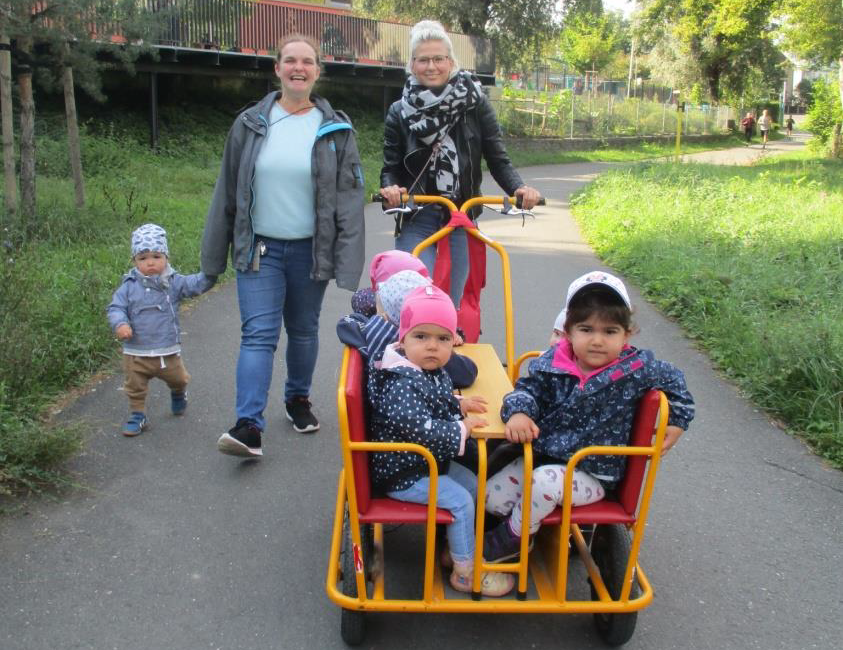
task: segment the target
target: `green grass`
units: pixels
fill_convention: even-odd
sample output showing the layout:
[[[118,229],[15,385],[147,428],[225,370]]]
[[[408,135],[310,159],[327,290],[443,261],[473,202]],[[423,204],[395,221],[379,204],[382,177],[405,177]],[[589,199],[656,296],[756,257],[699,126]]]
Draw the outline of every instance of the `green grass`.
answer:
[[[589,243],[606,262],[636,281],[650,300],[677,319],[691,336],[699,340],[719,367],[760,404],[839,468],[843,468],[843,202],[843,163],[814,158],[806,154],[767,159],[750,168],[664,163],[643,164],[607,172],[575,198],[575,214]],[[647,210],[640,210],[640,197],[646,197]]]

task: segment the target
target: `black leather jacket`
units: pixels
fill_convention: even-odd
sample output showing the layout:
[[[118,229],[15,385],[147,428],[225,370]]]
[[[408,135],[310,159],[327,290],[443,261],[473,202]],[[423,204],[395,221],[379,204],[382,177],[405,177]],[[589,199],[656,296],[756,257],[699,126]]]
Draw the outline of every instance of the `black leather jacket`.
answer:
[[[493,109],[485,95],[456,125],[451,133],[458,151],[460,170],[458,206],[466,200],[479,194],[482,177],[481,156],[485,159],[492,175],[500,187],[510,196],[524,183],[509,159],[503,144],[501,131]],[[386,117],[384,140],[384,161],[381,173],[381,187],[396,185],[408,188],[427,162],[431,152],[430,147],[419,141],[410,133],[408,123],[401,117],[401,100],[392,103]],[[412,193],[436,194],[435,187],[427,187],[426,172]]]

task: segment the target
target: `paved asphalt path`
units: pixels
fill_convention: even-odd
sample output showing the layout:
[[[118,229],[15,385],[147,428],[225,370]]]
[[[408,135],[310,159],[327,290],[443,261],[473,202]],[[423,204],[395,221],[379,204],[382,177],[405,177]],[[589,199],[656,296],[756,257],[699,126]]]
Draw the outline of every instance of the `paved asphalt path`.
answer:
[[[61,415],[86,422],[91,432],[88,446],[71,468],[87,487],[56,501],[35,500],[0,520],[0,649],[17,650],[94,648],[98,650],[341,648],[339,612],[323,592],[339,455],[334,394],[341,349],[333,331],[336,320],[349,310],[349,293],[329,288],[322,317],[322,344],[312,395],[323,427],[317,435],[296,435],[282,413],[283,362],[277,363],[262,461],[248,462],[218,454],[214,441],[232,422],[239,323],[234,283],[228,283],[195,302],[183,317],[185,358],[193,377],[188,414],[179,420],[170,416],[164,384],[154,384],[148,412],[152,429],[134,440],[118,434],[127,409],[118,374],[101,379]],[[674,323],[659,314],[630,286],[642,331],[635,341],[682,367],[699,406],[696,421],[662,466],[641,561],[655,588],[654,605],[642,612],[629,649],[837,649],[843,636],[840,568],[843,563],[843,474],[830,469],[745,400]],[[581,239],[567,209],[569,196],[610,165],[574,164],[524,169],[524,178],[548,197],[548,206],[525,224],[487,212],[481,222],[485,232],[507,245],[513,265],[518,351],[544,347],[569,280],[601,265]],[[603,648],[588,616],[392,615],[370,615],[366,648],[538,648]],[[485,341],[502,342],[499,266],[491,260],[489,286],[484,294]],[[390,247],[391,226],[375,205],[367,206],[368,255]],[[419,556],[418,535],[405,527],[387,535],[388,556]],[[396,563],[394,582],[417,583],[420,575],[410,562]],[[760,155],[757,147],[714,156],[732,160]],[[800,143],[777,142],[770,148],[786,150]]]

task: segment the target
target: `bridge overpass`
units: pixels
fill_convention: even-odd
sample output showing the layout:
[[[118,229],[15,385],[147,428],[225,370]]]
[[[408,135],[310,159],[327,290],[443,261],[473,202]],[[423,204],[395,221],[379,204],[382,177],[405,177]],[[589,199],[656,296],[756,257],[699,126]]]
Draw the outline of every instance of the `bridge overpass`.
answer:
[[[323,80],[336,83],[382,87],[384,106],[391,102],[405,78],[404,68],[409,57],[408,45],[411,25],[359,17],[338,6],[314,5],[274,0],[192,0],[181,4],[171,0],[139,0],[150,11],[167,11],[167,17],[153,46],[158,56],[142,56],[135,68],[149,77],[151,144],[158,146],[158,75],[197,75],[275,80],[273,67],[277,41],[283,35],[294,32],[308,36],[321,45],[323,56]],[[491,40],[449,32],[460,66],[476,73],[484,85],[494,85],[495,52]],[[128,42],[118,23],[96,26],[99,39],[105,43],[119,44]],[[102,56],[109,57],[109,47],[104,47]]]

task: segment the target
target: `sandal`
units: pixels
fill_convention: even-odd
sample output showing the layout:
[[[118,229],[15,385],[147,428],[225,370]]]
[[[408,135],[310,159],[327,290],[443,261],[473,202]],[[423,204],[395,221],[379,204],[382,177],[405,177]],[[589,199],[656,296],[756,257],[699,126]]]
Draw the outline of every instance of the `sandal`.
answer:
[[[498,597],[506,595],[514,588],[515,582],[514,576],[508,573],[492,572],[484,573],[481,583],[481,593],[483,596]],[[472,592],[473,573],[462,574],[455,570],[451,572],[450,582],[451,586],[457,591],[468,593]]]

